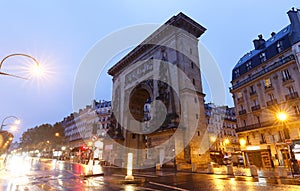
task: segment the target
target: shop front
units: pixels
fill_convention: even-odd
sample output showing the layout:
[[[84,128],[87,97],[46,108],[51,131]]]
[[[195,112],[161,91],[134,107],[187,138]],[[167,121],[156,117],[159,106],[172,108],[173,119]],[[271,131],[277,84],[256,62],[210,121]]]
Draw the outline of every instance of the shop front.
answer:
[[[270,168],[274,167],[274,164],[271,157],[271,150],[269,149],[262,149],[259,147],[250,147],[246,149],[248,150],[243,150],[242,152],[245,160],[244,161],[245,164],[244,165],[249,167],[250,165],[254,165],[259,168]]]

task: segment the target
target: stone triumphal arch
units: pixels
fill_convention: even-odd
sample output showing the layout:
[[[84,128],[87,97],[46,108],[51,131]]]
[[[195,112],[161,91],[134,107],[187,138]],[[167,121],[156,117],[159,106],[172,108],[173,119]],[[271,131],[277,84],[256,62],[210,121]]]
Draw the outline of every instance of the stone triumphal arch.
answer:
[[[184,164],[198,164],[207,162],[207,153],[203,152],[201,148],[204,133],[206,129],[204,106],[204,95],[202,91],[202,85],[198,49],[198,38],[204,33],[206,29],[182,13],[180,13],[170,19],[124,57],[110,69],[108,73],[113,77],[112,123],[108,133],[111,138],[106,147],[110,149],[110,155],[108,160],[118,165],[126,164],[126,157],[129,152],[133,153],[134,159],[133,163],[135,168],[151,167],[156,164],[177,166],[178,167]]]

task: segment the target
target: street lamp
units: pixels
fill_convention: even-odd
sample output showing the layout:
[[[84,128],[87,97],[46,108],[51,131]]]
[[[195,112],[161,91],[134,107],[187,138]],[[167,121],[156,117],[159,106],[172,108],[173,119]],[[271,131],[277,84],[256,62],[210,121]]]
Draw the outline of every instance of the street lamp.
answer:
[[[29,58],[33,60],[36,65],[35,70],[34,68],[34,73],[42,73],[37,71],[40,71],[40,66],[38,61],[33,57],[27,54],[19,53],[14,53],[16,54],[11,54],[2,59],[2,61],[0,63],[0,70],[1,70],[2,65],[4,61],[11,57],[16,56],[21,56]],[[28,78],[23,77],[12,74],[10,74],[3,72],[0,71],[0,72],[1,75],[5,75],[19,78],[24,79],[26,79],[27,81]]]
[[[288,145],[290,155],[290,159],[292,171],[293,178],[295,172],[298,173],[299,169],[299,168],[296,158],[295,160],[295,156],[292,150],[292,142],[293,141],[289,140],[290,143]],[[282,111],[281,111],[276,114],[277,119],[283,123],[284,125],[288,118],[288,117],[287,113]],[[284,137],[287,139],[287,138],[290,139],[289,135],[288,137]],[[287,140],[286,141],[285,139],[286,143],[288,143]]]
[[[4,126],[11,125],[12,125],[12,123],[8,123],[6,124],[4,123],[7,119],[12,118],[16,119],[15,120],[13,124],[15,125],[16,125],[20,124],[20,122],[19,118],[18,118],[15,116],[8,116],[6,117],[2,120],[2,121],[1,125],[0,130],[2,130]],[[14,131],[16,130],[16,126],[15,126],[11,129]]]

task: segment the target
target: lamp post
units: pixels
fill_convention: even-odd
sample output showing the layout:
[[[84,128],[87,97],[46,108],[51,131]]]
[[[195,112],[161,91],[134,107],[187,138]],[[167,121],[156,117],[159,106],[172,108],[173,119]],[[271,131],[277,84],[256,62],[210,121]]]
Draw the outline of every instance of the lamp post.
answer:
[[[288,145],[289,152],[290,156],[290,159],[289,159],[291,163],[291,169],[293,177],[294,177],[294,173],[298,173],[299,171],[299,167],[297,163],[297,159],[296,161],[294,154],[292,150],[292,142],[289,136],[284,138],[289,139],[284,141],[287,143],[288,143],[287,141],[291,142]],[[284,124],[285,124],[288,118],[288,115],[284,112],[281,111],[276,114],[277,119],[283,123]]]
[[[11,125],[13,123],[8,123],[6,124],[4,123],[7,119],[12,118],[16,119],[15,120],[14,124],[16,125],[20,124],[20,122],[19,118],[18,118],[15,116],[8,116],[6,117],[2,120],[2,121],[1,125],[0,130],[3,130],[3,126],[4,127],[8,125]]]
[[[1,62],[0,63],[0,70],[1,70],[2,65],[4,62],[6,60],[11,57],[16,56],[20,56],[30,58],[32,60],[33,60],[37,67],[39,67],[39,62],[33,57],[27,54],[19,53],[13,53],[15,54],[11,54],[3,58]],[[0,71],[0,76],[1,75],[5,75],[18,78],[25,79],[27,80],[29,78],[26,78],[12,74],[7,73],[3,72]]]

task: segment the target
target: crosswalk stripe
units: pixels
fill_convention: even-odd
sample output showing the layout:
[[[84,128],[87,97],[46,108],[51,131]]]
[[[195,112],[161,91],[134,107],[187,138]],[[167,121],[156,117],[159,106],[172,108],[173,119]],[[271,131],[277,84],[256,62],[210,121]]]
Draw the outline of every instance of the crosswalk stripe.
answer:
[[[175,190],[173,189],[177,190],[184,191],[188,191],[190,190],[183,189],[178,187],[172,186],[167,185],[153,182],[148,182],[151,184],[164,187],[169,188]]]

